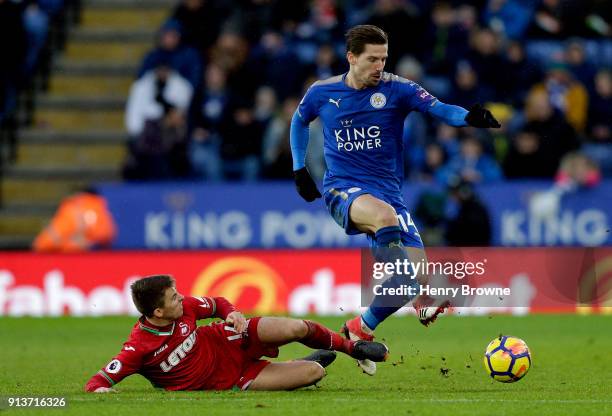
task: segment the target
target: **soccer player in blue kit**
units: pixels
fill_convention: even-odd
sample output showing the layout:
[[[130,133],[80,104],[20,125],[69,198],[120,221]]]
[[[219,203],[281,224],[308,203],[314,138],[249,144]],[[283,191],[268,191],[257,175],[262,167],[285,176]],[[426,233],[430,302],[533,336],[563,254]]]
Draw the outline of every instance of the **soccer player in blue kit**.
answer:
[[[469,111],[461,107],[442,103],[415,82],[383,71],[388,53],[388,37],[382,29],[371,25],[358,25],[349,30],[346,35],[346,56],[351,68],[347,73],[316,82],[308,89],[292,119],[290,132],[294,177],[298,193],[309,203],[322,196],[304,164],[309,136],[309,123],[319,116],[323,126],[325,159],[327,166],[323,184],[325,204],[334,219],[349,234],[366,233],[372,245],[375,258],[378,247],[387,261],[409,259],[413,264],[427,259],[422,242],[401,195],[403,176],[403,148],[402,137],[404,120],[411,111],[423,112],[454,127],[471,126],[481,128],[499,128],[500,124],[489,111],[477,104]],[[346,322],[342,330],[349,339],[372,340],[375,328],[385,319],[399,309],[402,305],[389,305],[383,296],[375,296],[368,309],[361,315]],[[449,306],[448,302],[436,303],[430,298],[423,296],[412,300],[420,322],[427,326]],[[363,359],[359,364],[366,373],[372,375],[376,372],[376,363]],[[406,279],[395,275],[384,282],[383,287],[399,287]],[[424,283],[428,276],[417,276],[417,283]],[[408,303],[412,298],[404,298],[403,302]]]

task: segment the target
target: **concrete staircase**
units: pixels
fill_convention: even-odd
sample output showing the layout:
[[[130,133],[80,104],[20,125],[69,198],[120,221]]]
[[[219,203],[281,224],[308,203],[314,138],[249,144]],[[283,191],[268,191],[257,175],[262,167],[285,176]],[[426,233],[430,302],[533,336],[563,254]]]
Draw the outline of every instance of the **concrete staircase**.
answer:
[[[91,183],[120,179],[120,169],[126,153],[124,122],[124,108],[130,86],[144,54],[153,47],[156,31],[166,18],[176,1],[172,0],[84,0],[81,25],[71,31],[65,51],[55,59],[48,93],[38,97],[33,127],[20,131],[16,162],[7,168],[1,186],[3,205],[0,209],[0,248],[28,248],[35,236],[48,222],[62,198]]]

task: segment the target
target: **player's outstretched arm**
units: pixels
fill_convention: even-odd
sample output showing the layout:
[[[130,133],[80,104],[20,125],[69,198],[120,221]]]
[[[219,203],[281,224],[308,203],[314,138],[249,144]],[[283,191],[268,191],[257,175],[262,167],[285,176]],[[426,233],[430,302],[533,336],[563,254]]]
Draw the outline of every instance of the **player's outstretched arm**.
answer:
[[[294,179],[297,191],[304,200],[311,202],[320,197],[322,197],[305,165],[306,151],[309,138],[309,124],[302,120],[297,110],[292,119],[290,133],[290,140],[293,162]]]
[[[103,368],[98,371],[94,376],[89,379],[84,388],[85,392],[100,393],[105,393],[116,392],[113,386],[118,383],[124,378],[137,372],[140,368],[142,359],[141,354],[140,347],[129,342],[124,344],[122,351],[118,354]]]
[[[86,392],[97,393],[105,393],[118,392],[110,386],[114,385],[99,372],[92,377],[90,379],[86,384],[84,389]]]
[[[491,112],[483,107],[479,104],[473,105],[469,111],[459,106],[447,104],[437,101],[435,104],[429,107],[428,112],[437,119],[454,127],[459,127],[470,126],[480,128],[500,128],[501,126],[491,113]]]
[[[118,391],[112,388],[103,387],[99,387],[92,392],[97,393],[118,393]]]

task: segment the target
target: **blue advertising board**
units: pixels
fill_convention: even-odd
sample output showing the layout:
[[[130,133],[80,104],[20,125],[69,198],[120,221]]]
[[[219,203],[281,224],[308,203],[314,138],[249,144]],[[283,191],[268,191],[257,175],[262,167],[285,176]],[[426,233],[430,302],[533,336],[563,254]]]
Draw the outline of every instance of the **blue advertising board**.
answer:
[[[128,249],[145,248],[149,249],[250,248],[331,248],[368,246],[364,236],[347,236],[329,215],[322,200],[307,204],[297,195],[292,184],[287,182],[249,184],[239,183],[212,184],[198,183],[129,184],[102,184],[97,188],[107,199],[120,233],[113,247]],[[563,196],[557,210],[539,213],[530,208],[534,196],[551,188],[551,182],[536,181],[532,182],[508,182],[478,187],[478,195],[489,211],[493,230],[493,244],[500,246],[589,246],[612,245],[612,238],[609,225],[612,218],[612,181],[606,181],[593,189],[581,189]],[[424,189],[435,191],[424,184],[407,184],[404,189],[404,197],[411,210]]]

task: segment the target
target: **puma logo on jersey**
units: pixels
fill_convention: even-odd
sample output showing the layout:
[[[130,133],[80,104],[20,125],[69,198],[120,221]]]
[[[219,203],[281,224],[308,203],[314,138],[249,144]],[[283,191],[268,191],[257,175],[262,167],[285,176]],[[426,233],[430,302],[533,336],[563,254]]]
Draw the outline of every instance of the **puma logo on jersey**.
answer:
[[[132,346],[125,346],[124,349],[126,351],[135,351],[135,348]]]
[[[176,348],[170,353],[167,359],[160,364],[162,371],[167,372],[171,370],[180,363],[181,359],[185,358],[186,354],[191,351],[196,341],[196,332],[194,331]]]
[[[196,298],[202,302],[202,303],[198,305],[203,308],[210,308],[210,305],[208,301],[203,297],[198,297]]]
[[[338,109],[339,107],[339,103],[340,105],[341,98],[340,98],[336,100],[335,100],[331,98],[329,98],[329,102],[335,104]]]

